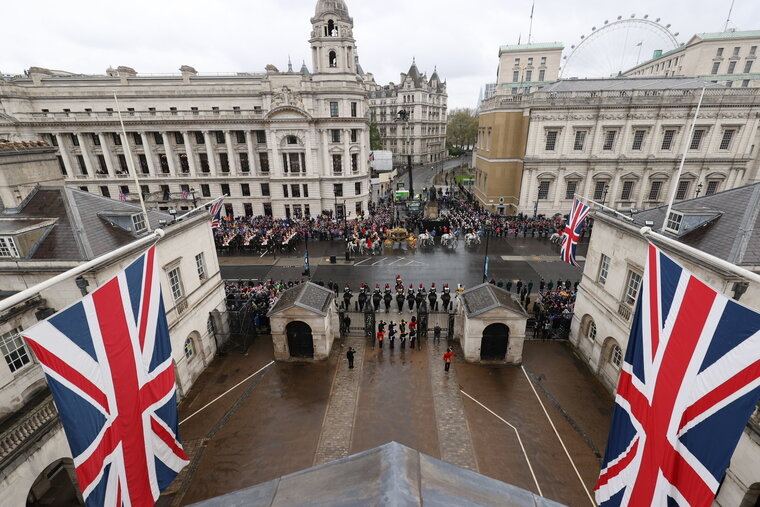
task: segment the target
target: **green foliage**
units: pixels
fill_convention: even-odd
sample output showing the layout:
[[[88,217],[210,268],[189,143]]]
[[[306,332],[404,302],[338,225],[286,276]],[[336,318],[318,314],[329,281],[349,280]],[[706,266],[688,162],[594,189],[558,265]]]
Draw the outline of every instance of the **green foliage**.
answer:
[[[452,110],[449,115],[447,129],[448,143],[451,147],[466,150],[474,146],[477,140],[478,124],[478,118],[471,109],[464,108]]]
[[[372,122],[370,125],[370,149],[374,151],[375,150],[383,150],[382,144],[382,140],[379,129],[376,123]]]

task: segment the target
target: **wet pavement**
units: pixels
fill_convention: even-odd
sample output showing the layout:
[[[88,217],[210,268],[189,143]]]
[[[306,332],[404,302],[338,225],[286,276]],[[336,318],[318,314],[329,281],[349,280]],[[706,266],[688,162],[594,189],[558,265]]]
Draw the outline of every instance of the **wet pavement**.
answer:
[[[538,394],[578,469],[586,487],[591,491],[599,470],[598,449],[604,449],[612,404],[611,397],[574,354],[567,343],[531,341],[525,343],[524,365],[527,375],[518,367],[490,367],[468,364],[457,359],[448,375],[443,372],[442,354],[447,344],[434,345],[431,338],[423,339],[421,350],[378,348],[363,338],[351,337],[336,341],[330,360],[316,365],[274,364],[181,425],[181,438],[193,461],[162,498],[160,505],[185,505],[274,479],[344,455],[352,454],[394,441],[436,457],[535,492],[568,505],[589,505],[589,500],[537,398]],[[271,361],[271,338],[259,337],[246,354],[217,358],[195,385],[180,407],[181,421]],[[514,431],[481,406],[459,392],[460,388],[518,429],[538,482],[537,488]],[[364,347],[354,370],[348,370],[344,351],[348,345]],[[536,393],[532,390],[528,375],[535,379]]]

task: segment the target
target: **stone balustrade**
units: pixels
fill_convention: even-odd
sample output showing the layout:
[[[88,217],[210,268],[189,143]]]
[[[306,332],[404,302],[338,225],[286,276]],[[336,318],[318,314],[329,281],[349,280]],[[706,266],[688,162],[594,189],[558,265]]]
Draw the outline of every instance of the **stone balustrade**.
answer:
[[[41,435],[48,430],[58,419],[58,413],[51,394],[49,395],[8,428],[0,434],[0,470],[31,445],[38,441]]]

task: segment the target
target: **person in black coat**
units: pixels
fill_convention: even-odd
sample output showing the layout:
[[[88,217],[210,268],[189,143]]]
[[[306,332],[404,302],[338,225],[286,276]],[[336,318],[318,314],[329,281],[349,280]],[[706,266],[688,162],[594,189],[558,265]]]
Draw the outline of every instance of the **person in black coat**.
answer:
[[[386,284],[386,285],[383,297],[386,313],[389,313],[390,308],[392,301],[392,296],[389,284]]]
[[[376,285],[374,293],[373,292],[372,298],[373,308],[375,312],[379,311],[380,304],[382,300],[382,296],[380,292],[379,284],[377,285]]]
[[[408,292],[406,297],[410,312],[411,311],[413,311],[415,302],[416,300],[414,292],[414,290],[411,284],[410,284]]]
[[[429,292],[427,296],[429,304],[429,311],[437,311],[438,307],[437,296],[435,285],[435,283],[433,283]]]
[[[398,313],[402,313],[405,300],[406,299],[403,293],[404,292],[398,292],[396,296],[396,299],[398,307]]]

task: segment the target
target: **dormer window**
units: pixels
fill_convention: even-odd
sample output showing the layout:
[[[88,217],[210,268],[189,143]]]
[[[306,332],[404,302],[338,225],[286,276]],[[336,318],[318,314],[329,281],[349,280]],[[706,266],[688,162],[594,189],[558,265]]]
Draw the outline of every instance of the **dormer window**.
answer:
[[[19,258],[20,256],[18,250],[12,237],[8,236],[0,236],[0,258]]]
[[[667,219],[665,230],[674,234],[679,234],[682,221],[683,221],[683,214],[679,213],[680,212],[671,211]]]
[[[140,233],[146,231],[147,227],[146,226],[145,217],[141,214],[135,214],[131,216],[134,233]]]

